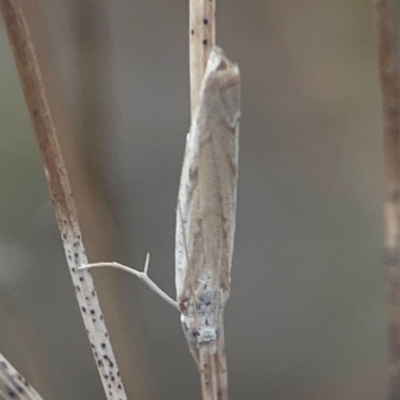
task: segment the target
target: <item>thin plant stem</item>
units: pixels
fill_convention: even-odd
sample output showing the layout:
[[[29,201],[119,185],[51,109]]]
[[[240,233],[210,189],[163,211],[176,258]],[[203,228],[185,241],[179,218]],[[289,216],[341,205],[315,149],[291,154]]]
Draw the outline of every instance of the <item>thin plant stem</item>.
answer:
[[[70,12],[69,22],[72,27],[72,41],[75,61],[76,82],[73,102],[76,116],[74,126],[75,146],[68,145],[68,149],[77,149],[72,165],[65,159],[70,177],[78,211],[78,215],[89,259],[100,260],[110,260],[125,253],[125,243],[115,219],[116,208],[115,193],[108,172],[112,168],[113,158],[109,156],[109,149],[115,130],[112,66],[112,38],[110,13],[113,3],[107,0],[73,0],[67,2]],[[129,398],[147,400],[156,398],[156,385],[143,349],[143,340],[140,330],[139,323],[126,300],[132,288],[127,285],[125,277],[110,269],[99,274],[93,273],[94,280],[113,343],[114,350],[121,370],[129,373],[129,379],[124,379],[125,390]],[[63,141],[60,147],[64,153]],[[59,132],[60,139],[63,132]]]
[[[90,271],[78,271],[79,266],[88,262],[78,221],[76,207],[73,199],[64,161],[60,149],[53,118],[49,106],[36,54],[23,10],[21,0],[0,0],[0,7],[20,78],[23,90],[41,155],[61,236],[79,307],[94,355],[107,400],[127,399],[103,316]]]
[[[189,0],[189,43],[190,65],[190,80],[191,112],[192,118],[194,114],[199,102],[201,84],[211,50],[216,43],[216,22],[215,18],[216,4],[216,0]],[[220,334],[217,345],[217,350],[215,354],[210,355],[205,348],[199,348],[199,367],[202,395],[202,400],[228,400],[228,387],[227,368],[223,322],[222,320]]]
[[[36,391],[28,382],[7,360],[0,352],[0,395],[5,399],[33,400],[42,400],[42,398]]]
[[[121,270],[129,273],[135,276],[141,280],[152,290],[157,294],[164,300],[169,304],[173,306],[177,311],[180,311],[177,302],[169,296],[155,283],[150,279],[148,275],[149,259],[150,257],[148,252],[146,259],[144,270],[143,272],[138,271],[134,269],[119,263],[115,262],[105,262],[93,263],[86,265],[82,265],[79,270],[102,267],[109,267]]]
[[[400,354],[399,350],[400,342],[400,233],[399,225],[400,207],[400,155],[399,151],[400,137],[400,95],[399,72],[396,35],[392,19],[391,5],[389,0],[376,0],[376,11],[378,42],[379,61],[382,101],[385,172],[385,197],[383,211],[385,259],[384,260],[386,273],[387,331],[388,348],[387,373],[387,400],[396,400],[400,398]]]
[[[113,124],[113,103],[110,74],[110,29],[108,9],[111,3],[103,0],[74,0],[67,3],[72,12],[68,21],[72,27],[72,49],[75,55],[77,90],[73,100],[74,107],[79,110],[74,119],[66,106],[60,88],[60,71],[55,67],[53,49],[43,16],[43,11],[39,0],[30,0],[22,3],[40,66],[48,102],[50,106],[62,152],[71,184],[88,258],[95,260],[107,260],[124,251],[124,244],[114,218],[115,204],[109,181],[104,178],[112,159],[108,157],[107,144],[112,140]],[[113,271],[93,275],[108,328],[113,341],[113,347],[123,377],[126,370],[129,374],[129,380],[124,379],[125,390],[129,398],[154,399],[156,389],[143,350],[142,339],[137,321],[125,301],[128,288],[121,276]]]
[[[190,83],[191,109],[192,117],[198,104],[201,84],[211,49],[216,44],[215,33],[215,14],[216,0],[189,0],[189,46],[190,68]]]

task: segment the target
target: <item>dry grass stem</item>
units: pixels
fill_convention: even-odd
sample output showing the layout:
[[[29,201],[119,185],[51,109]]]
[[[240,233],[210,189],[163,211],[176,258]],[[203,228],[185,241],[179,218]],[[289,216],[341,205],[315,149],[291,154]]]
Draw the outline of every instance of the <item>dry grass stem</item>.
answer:
[[[215,18],[216,6],[216,0],[189,0],[190,4],[189,15],[189,33],[190,77],[191,111],[192,118],[199,103],[200,89],[206,67],[211,50],[216,45],[216,22]],[[223,321],[221,321],[222,325],[216,353],[212,355],[206,353],[204,348],[199,350],[199,367],[201,383],[202,396],[203,400],[228,400],[228,388],[227,367],[223,326]]]
[[[381,82],[383,117],[384,150],[385,164],[385,179],[386,183],[385,190],[384,213],[384,238],[387,298],[386,298],[388,311],[387,318],[388,348],[388,363],[387,400],[396,400],[400,398],[400,352],[398,351],[400,342],[400,249],[399,233],[400,187],[400,155],[399,151],[400,113],[399,71],[397,50],[396,35],[392,20],[389,0],[377,0],[376,7],[380,76]]]
[[[193,115],[198,103],[201,83],[206,67],[210,52],[215,43],[215,14],[216,0],[189,0],[190,4],[189,13],[189,38],[190,70],[191,111]]]
[[[156,293],[164,300],[169,304],[173,306],[177,311],[180,311],[177,302],[165,293],[154,281],[149,278],[148,273],[149,261],[150,257],[148,252],[146,259],[144,270],[143,272],[138,271],[134,269],[119,263],[115,262],[106,262],[92,263],[87,265],[83,265],[78,269],[80,270],[103,267],[109,267],[121,270],[129,273],[135,276],[141,280],[152,290]]]
[[[126,396],[105,323],[91,275],[89,271],[78,271],[79,265],[88,263],[78,222],[76,208],[72,195],[64,161],[60,149],[53,120],[46,95],[39,66],[29,30],[20,0],[0,0],[0,6],[17,67],[28,108],[39,147],[55,211],[57,221],[61,234],[64,248],[79,306],[96,361],[100,376],[107,399],[126,400]]]
[[[72,0],[67,6],[70,10],[67,23],[71,26],[71,49],[77,74],[75,75],[76,85],[72,95],[75,110],[79,110],[74,119],[70,117],[72,109],[68,110],[60,85],[60,72],[54,62],[54,51],[43,14],[43,3],[39,0],[30,0],[22,3],[40,66],[48,103],[49,103],[76,204],[80,226],[85,242],[85,247],[89,260],[111,260],[117,254],[124,252],[120,232],[113,216],[115,205],[112,192],[104,173],[113,161],[108,156],[108,143],[112,141],[113,123],[113,111],[112,80],[110,75],[111,49],[109,2]],[[129,398],[153,399],[155,391],[154,379],[148,368],[148,363],[143,353],[142,339],[133,313],[127,312],[126,293],[129,288],[123,281],[124,277],[111,271],[104,271],[100,274],[93,274],[94,280],[117,360],[122,373],[126,393]],[[123,371],[129,372],[129,380],[124,379]]]
[[[42,400],[42,398],[36,391],[27,381],[24,377],[18,373],[18,372],[7,360],[0,352],[0,395],[5,399],[33,400]]]

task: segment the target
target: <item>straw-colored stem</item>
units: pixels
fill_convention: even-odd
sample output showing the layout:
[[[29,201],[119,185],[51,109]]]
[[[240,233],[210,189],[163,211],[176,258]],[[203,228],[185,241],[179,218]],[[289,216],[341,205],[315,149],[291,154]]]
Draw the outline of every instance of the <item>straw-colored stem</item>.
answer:
[[[7,360],[0,352],[0,395],[5,399],[33,400],[42,400],[42,398],[36,391],[27,381]]]
[[[113,1],[91,0],[71,0],[66,3],[71,10],[69,20],[72,30],[71,34],[75,63],[75,91],[73,97],[75,116],[74,130],[69,131],[69,144],[61,136],[65,132],[59,131],[59,137],[73,189],[80,223],[89,259],[102,260],[109,260],[126,253],[124,239],[114,217],[116,204],[116,199],[111,182],[107,177],[114,159],[109,156],[109,146],[114,139],[115,126],[112,69],[112,39],[110,9],[113,5]],[[126,277],[111,270],[106,270],[99,274],[93,273],[94,279],[120,368],[128,374],[124,384],[127,395],[131,399],[147,400],[156,398],[156,386],[145,355],[139,324],[126,299],[132,288],[122,280]],[[46,76],[43,77],[47,88]],[[69,159],[65,151],[70,153]]]
[[[20,0],[0,0],[0,6],[17,67],[29,112],[40,151],[55,211],[57,221],[61,234],[67,260],[79,306],[95,358],[99,373],[107,399],[119,399],[123,400],[127,399],[104,320],[90,271],[77,271],[79,265],[88,263],[78,222],[76,208],[72,195],[64,161],[61,154],[55,127],[49,106],[37,58]]]
[[[210,52],[215,43],[215,14],[216,0],[189,0],[189,26],[190,80],[191,106],[192,116],[198,104],[201,82],[203,77]]]
[[[387,332],[388,336],[387,387],[387,400],[396,400],[400,398],[400,311],[400,242],[399,238],[400,194],[400,97],[399,72],[396,37],[396,32],[393,25],[390,0],[377,0],[376,7],[380,75],[382,96],[384,149],[385,167],[385,196],[383,217],[384,221],[384,236],[387,301]]]
[[[169,304],[173,306],[177,311],[180,311],[177,302],[169,296],[156,284],[150,279],[148,275],[149,259],[149,254],[147,254],[144,270],[143,272],[138,271],[134,269],[119,263],[115,262],[104,262],[94,263],[83,265],[78,269],[81,270],[103,267],[109,267],[121,270],[129,273],[134,275],[145,283],[149,288],[160,296],[164,300]]]
[[[199,366],[201,382],[202,400],[228,400],[228,390],[227,369],[224,338],[223,323],[221,320],[221,329],[220,336],[217,343],[217,351],[213,354],[209,354],[206,348],[199,348]]]
[[[200,90],[201,84],[211,49],[216,45],[216,23],[215,18],[216,4],[216,0],[189,0],[189,26],[190,80],[191,108],[192,117],[199,102]],[[209,355],[207,349],[199,348],[199,366],[202,395],[202,400],[228,400],[228,388],[227,369],[224,334],[223,327],[223,320],[221,323],[220,336],[217,345],[217,350],[215,354]]]

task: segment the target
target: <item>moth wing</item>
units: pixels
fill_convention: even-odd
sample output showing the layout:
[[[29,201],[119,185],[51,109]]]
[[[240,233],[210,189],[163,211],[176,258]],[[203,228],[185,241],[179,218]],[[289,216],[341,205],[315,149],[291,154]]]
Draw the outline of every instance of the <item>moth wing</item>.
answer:
[[[221,49],[215,47],[211,53],[203,80],[199,105],[194,115],[190,132],[187,136],[185,154],[179,189],[176,232],[176,285],[178,302],[184,301],[197,291],[198,286],[205,283],[217,284],[228,297],[229,292],[231,267],[234,241],[238,161],[238,121],[240,114],[240,78],[238,68],[227,59]]]

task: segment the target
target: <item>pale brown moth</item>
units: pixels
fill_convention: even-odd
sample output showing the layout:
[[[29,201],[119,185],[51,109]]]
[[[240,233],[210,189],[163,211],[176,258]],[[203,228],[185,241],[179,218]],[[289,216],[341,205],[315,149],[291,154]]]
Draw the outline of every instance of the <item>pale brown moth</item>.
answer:
[[[198,107],[194,114],[191,129],[187,136],[185,153],[179,189],[176,231],[176,245],[175,250],[177,302],[181,311],[181,319],[186,336],[189,342],[206,349],[207,353],[212,354],[216,352],[216,342],[223,323],[223,310],[230,293],[230,274],[234,244],[238,163],[238,141],[240,109],[240,76],[238,67],[230,62],[219,47],[213,47],[202,82]]]
[[[210,55],[202,82],[199,104],[194,114],[190,131],[187,136],[184,160],[179,188],[176,226],[175,275],[177,302],[162,291],[147,275],[149,259],[147,256],[144,272],[137,271],[118,263],[99,263],[84,265],[80,268],[111,266],[129,272],[140,278],[152,289],[181,312],[181,319],[185,334],[196,360],[198,353],[213,355],[217,350],[218,338],[223,329],[223,311],[230,292],[230,274],[234,244],[238,163],[238,142],[240,110],[240,76],[238,67],[228,60],[220,48],[214,47]]]

